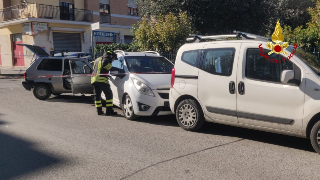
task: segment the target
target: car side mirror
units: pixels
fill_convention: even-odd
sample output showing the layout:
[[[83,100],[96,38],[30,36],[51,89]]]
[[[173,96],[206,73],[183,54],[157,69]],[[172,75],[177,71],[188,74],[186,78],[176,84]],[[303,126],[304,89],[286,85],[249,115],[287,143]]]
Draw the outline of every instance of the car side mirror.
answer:
[[[294,79],[294,71],[292,70],[283,70],[281,74],[281,81],[282,83],[287,84],[290,80]]]

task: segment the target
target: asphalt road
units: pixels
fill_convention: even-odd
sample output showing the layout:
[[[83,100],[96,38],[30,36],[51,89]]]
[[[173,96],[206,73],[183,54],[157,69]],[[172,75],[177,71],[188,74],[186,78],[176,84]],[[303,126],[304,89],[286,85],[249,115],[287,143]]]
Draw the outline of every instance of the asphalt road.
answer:
[[[21,84],[22,80],[8,80],[0,79],[0,179],[55,179],[138,179],[220,179],[278,179],[320,179],[320,155],[314,152],[308,140],[299,138],[256,131],[210,123],[206,124],[204,129],[197,133],[185,131],[178,126],[174,116],[166,116],[154,118],[146,117],[136,121],[129,121],[122,117],[113,117],[97,116],[92,98],[71,95],[53,96],[48,101],[40,101],[33,97],[32,92],[24,90]]]

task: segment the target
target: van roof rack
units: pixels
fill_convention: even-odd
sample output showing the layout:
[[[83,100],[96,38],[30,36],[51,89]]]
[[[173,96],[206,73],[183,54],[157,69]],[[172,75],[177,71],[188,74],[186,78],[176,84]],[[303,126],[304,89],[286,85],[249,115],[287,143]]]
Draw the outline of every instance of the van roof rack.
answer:
[[[188,42],[191,41],[198,43],[199,42],[203,42],[206,40],[227,40],[222,38],[242,38],[242,40],[246,40],[244,39],[251,40],[269,41],[271,41],[271,39],[270,38],[257,35],[244,32],[238,31],[237,32],[236,30],[232,32],[235,34],[219,35],[204,36],[202,35],[190,34],[191,38],[188,38],[186,39]]]
[[[145,53],[147,53],[158,54],[156,55],[161,56],[158,52],[154,51],[143,51]]]

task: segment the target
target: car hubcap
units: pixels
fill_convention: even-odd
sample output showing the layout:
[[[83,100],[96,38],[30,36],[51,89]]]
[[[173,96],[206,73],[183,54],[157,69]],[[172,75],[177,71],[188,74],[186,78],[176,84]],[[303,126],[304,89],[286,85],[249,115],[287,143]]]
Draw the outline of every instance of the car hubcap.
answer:
[[[191,105],[190,104],[186,104],[182,106],[179,110],[179,115],[178,113],[179,121],[185,126],[190,127],[194,126],[197,121],[197,116],[195,108]]]
[[[37,87],[37,92],[38,96],[43,97],[45,97],[47,94],[47,89],[44,87],[39,87],[38,89]]]
[[[127,97],[124,104],[124,114],[126,117],[130,117],[132,115],[133,111],[133,107],[131,99]]]
[[[317,133],[317,142],[320,147],[320,128]]]

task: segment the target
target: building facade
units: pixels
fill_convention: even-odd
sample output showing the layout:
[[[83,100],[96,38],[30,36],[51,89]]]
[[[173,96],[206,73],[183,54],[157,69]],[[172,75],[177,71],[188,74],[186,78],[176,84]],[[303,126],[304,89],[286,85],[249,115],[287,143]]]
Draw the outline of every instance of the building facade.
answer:
[[[123,43],[130,43],[133,37],[131,30],[133,24],[137,23],[140,19],[137,15],[137,9],[136,0],[26,0],[0,0],[0,66],[5,67],[28,67],[34,58],[33,53],[18,44],[28,44],[40,46],[48,53],[75,52],[90,52],[91,48],[98,44]],[[91,25],[96,22],[100,22],[100,28],[92,31]]]

